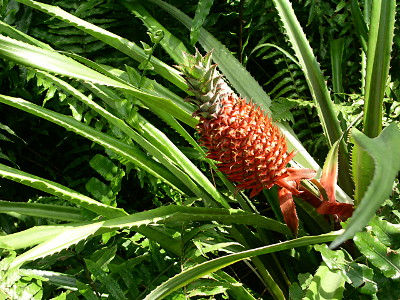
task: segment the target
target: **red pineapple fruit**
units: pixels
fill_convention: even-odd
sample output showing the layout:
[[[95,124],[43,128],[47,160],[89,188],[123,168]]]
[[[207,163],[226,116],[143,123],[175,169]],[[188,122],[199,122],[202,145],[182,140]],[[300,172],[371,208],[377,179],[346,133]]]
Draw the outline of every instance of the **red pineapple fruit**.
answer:
[[[251,189],[250,197],[253,197],[264,189],[268,189],[275,185],[280,187],[279,194],[280,206],[286,223],[296,237],[298,230],[298,219],[292,195],[301,195],[299,185],[301,180],[314,178],[315,170],[305,169],[298,169],[287,167],[288,163],[294,157],[294,152],[287,153],[287,146],[285,137],[276,126],[272,123],[270,118],[258,107],[237,96],[228,86],[216,69],[216,65],[211,63],[211,51],[203,57],[197,50],[194,56],[185,53],[185,63],[178,67],[187,81],[194,96],[186,99],[199,107],[194,116],[199,116],[198,130],[201,144],[208,148],[208,158],[218,161],[218,169],[227,176],[229,180],[238,183],[237,188],[242,189]]]

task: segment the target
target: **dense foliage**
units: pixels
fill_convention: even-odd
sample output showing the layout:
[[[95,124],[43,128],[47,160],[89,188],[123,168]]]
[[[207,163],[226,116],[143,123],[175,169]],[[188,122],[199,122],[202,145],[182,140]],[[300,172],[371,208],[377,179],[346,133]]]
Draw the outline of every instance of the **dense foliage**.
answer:
[[[0,6],[0,299],[269,299],[400,299],[400,210],[399,155],[400,75],[398,70],[400,43],[396,0],[336,0],[312,1],[267,0],[121,1],[109,0],[85,1],[5,0]],[[270,115],[286,136],[290,150],[297,150],[294,165],[318,170],[320,174],[331,174],[329,184],[336,192],[336,201],[356,204],[354,216],[344,223],[335,215],[319,215],[309,203],[295,199],[300,225],[298,238],[293,237],[280,211],[277,189],[272,188],[249,200],[249,191],[237,191],[197,143],[195,108],[185,100],[189,87],[175,66],[183,63],[182,51],[194,53],[196,48],[203,53],[211,51],[222,75],[238,94],[252,101]],[[326,192],[315,181],[304,185],[323,200]]]

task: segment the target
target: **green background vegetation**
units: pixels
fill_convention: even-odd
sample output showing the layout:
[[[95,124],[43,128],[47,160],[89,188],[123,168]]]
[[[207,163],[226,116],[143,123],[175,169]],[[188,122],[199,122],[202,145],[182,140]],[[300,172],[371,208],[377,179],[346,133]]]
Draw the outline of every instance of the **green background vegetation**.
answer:
[[[0,235],[0,299],[154,299],[400,299],[400,213],[398,172],[400,167],[400,137],[398,125],[400,112],[399,29],[396,1],[289,0],[195,1],[10,1],[0,2]],[[238,192],[215,167],[196,142],[195,119],[190,117],[195,108],[184,101],[187,85],[174,66],[182,62],[182,51],[194,53],[196,47],[203,53],[214,49],[213,58],[234,90],[262,107],[286,133],[290,148],[298,151],[296,162],[305,167],[322,168],[328,157],[333,157],[333,165],[339,161],[337,201],[356,203],[356,212],[342,229],[335,218],[321,216],[307,203],[296,200],[300,223],[299,238],[293,239],[282,218],[275,188],[267,190],[249,201],[247,191]],[[332,240],[338,248],[328,248]]]

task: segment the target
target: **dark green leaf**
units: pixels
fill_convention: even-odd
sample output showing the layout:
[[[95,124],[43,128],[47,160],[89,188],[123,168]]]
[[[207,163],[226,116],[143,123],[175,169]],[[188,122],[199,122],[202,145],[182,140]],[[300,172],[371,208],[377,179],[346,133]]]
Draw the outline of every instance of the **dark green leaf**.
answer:
[[[354,238],[354,241],[361,253],[363,253],[374,266],[382,271],[382,272],[386,277],[395,279],[400,277],[400,253],[391,249],[387,247],[382,243],[374,236],[369,232],[358,232]]]
[[[88,259],[84,259],[87,267],[89,271],[96,279],[97,280],[101,282],[106,291],[108,291],[113,298],[120,300],[127,300],[121,288],[118,283],[115,279],[111,277],[111,275],[102,270],[96,263]]]
[[[76,280],[76,284],[78,289],[81,294],[82,295],[83,295],[85,299],[90,300],[98,300],[98,298],[95,293],[91,288],[89,285],[83,283],[78,280]]]

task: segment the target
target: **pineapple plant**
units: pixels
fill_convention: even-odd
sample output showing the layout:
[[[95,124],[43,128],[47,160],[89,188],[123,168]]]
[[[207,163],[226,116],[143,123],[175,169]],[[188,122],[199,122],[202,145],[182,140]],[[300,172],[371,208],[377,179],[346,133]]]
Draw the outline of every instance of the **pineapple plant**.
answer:
[[[322,200],[304,189],[300,184],[301,180],[313,179],[317,171],[310,169],[301,169],[288,167],[289,162],[294,156],[295,152],[288,152],[285,136],[272,122],[269,116],[254,104],[236,95],[217,71],[217,65],[212,63],[212,50],[203,56],[196,50],[196,55],[184,54],[185,60],[184,64],[178,66],[189,86],[189,92],[194,96],[190,96],[185,99],[199,107],[192,115],[200,117],[197,127],[200,138],[200,144],[208,149],[207,157],[218,162],[217,167],[231,182],[237,182],[237,189],[251,189],[250,198],[254,197],[264,189],[268,189],[275,185],[279,187],[278,195],[283,218],[295,237],[297,234],[299,225],[293,195],[303,197],[316,207],[320,206]],[[342,209],[339,202],[331,205],[324,205],[323,213],[341,214],[349,217],[349,207]]]

